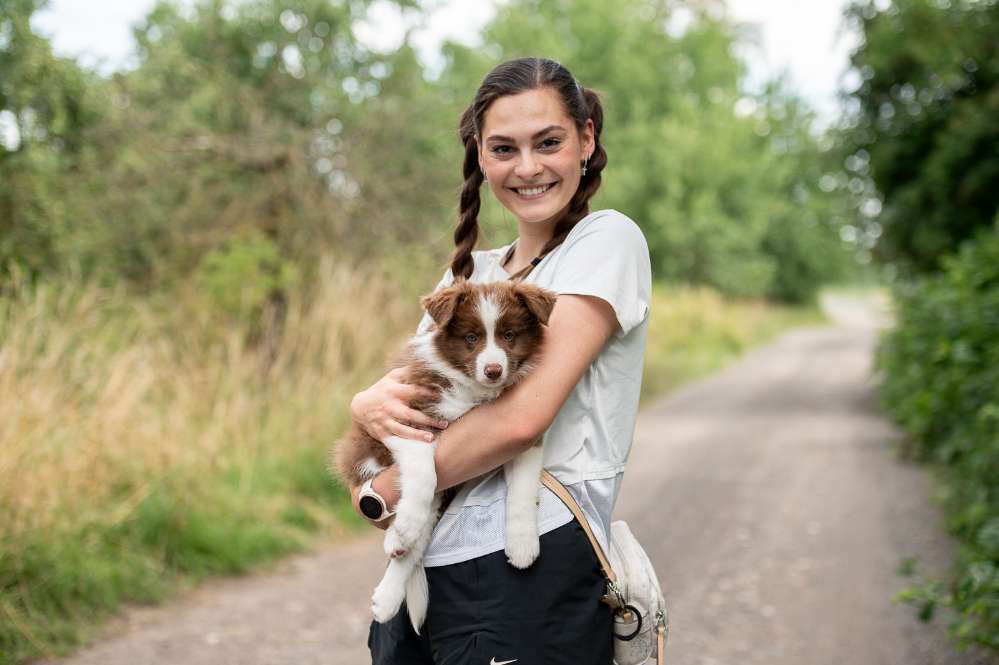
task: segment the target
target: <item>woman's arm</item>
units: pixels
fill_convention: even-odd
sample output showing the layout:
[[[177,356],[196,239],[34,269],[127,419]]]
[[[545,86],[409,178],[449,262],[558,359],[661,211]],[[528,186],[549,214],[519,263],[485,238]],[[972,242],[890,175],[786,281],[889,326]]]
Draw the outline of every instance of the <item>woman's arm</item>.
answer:
[[[447,489],[498,467],[526,449],[547,430],[573,388],[619,326],[611,305],[601,298],[577,295],[560,295],[549,319],[544,348],[536,368],[518,384],[505,391],[499,399],[474,408],[438,435],[435,459],[439,490]],[[373,486],[392,508],[399,497],[397,468],[393,466],[374,479]],[[356,510],[356,488],[354,494]]]

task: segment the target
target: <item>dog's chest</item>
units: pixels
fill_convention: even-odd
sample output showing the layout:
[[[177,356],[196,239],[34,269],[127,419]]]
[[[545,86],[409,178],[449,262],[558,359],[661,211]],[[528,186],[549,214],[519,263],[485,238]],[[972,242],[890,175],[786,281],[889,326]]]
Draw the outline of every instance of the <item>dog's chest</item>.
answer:
[[[473,407],[498,396],[500,390],[485,392],[472,390],[465,386],[459,385],[454,385],[440,393],[440,401],[435,404],[433,408],[438,415],[447,420],[452,421],[460,417]]]

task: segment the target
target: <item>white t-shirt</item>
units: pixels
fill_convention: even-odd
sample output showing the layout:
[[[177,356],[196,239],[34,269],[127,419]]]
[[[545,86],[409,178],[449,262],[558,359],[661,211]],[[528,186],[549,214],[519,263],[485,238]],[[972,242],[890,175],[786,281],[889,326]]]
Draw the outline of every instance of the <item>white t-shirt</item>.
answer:
[[[612,305],[620,326],[577,383],[544,436],[544,467],[566,485],[588,518],[599,541],[606,550],[610,519],[632,442],[639,401],[651,289],[651,269],[647,243],[637,224],[615,209],[592,212],[574,226],[562,244],[546,256],[523,280],[562,294],[597,296]],[[461,562],[505,548],[505,482],[501,468],[465,482],[437,524],[423,564],[430,567]],[[471,282],[503,281],[510,277],[500,264],[510,246],[473,253],[474,267]],[[539,535],[571,522],[572,515],[556,496],[542,486],[539,495]],[[448,285],[454,280],[449,269],[437,288]],[[418,330],[425,331],[433,321],[425,314]]]

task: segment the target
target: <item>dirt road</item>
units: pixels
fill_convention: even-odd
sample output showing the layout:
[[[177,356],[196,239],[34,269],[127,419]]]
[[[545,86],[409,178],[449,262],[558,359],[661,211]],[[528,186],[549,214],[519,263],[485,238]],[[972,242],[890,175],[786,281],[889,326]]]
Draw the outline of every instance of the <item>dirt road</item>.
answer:
[[[672,615],[668,661],[677,665],[963,665],[991,662],[979,653],[954,654],[939,618],[929,626],[915,619],[912,608],[892,604],[890,597],[907,583],[894,573],[902,557],[918,556],[933,569],[944,570],[952,551],[930,499],[931,483],[920,468],[896,460],[891,449],[899,434],[877,413],[869,361],[879,316],[869,303],[839,296],[823,303],[837,325],[793,331],[728,370],[691,386],[643,411],[616,516],[628,520],[656,563],[666,587]],[[131,611],[104,641],[62,663],[77,665],[173,664],[196,665],[351,665],[366,662],[367,600],[384,564],[376,537],[288,561],[277,571],[256,577],[211,583],[173,606]]]

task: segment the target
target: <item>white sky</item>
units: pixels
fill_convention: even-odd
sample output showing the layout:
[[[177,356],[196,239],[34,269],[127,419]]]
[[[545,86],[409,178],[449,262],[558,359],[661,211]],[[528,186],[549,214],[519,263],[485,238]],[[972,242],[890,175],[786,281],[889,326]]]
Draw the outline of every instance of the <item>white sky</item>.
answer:
[[[758,83],[787,70],[791,84],[818,112],[823,124],[831,122],[840,110],[836,93],[847,65],[848,54],[857,39],[853,34],[841,35],[841,12],[847,0],[727,0],[731,13],[737,20],[757,24],[761,43],[744,54],[750,65],[750,81]],[[48,9],[37,14],[33,23],[37,31],[51,37],[57,54],[75,56],[85,65],[99,68],[103,73],[129,66],[133,53],[131,26],[141,20],[156,0],[52,0]],[[414,29],[414,42],[424,62],[433,68],[436,63],[439,46],[445,38],[466,42],[494,15],[492,0],[427,0],[424,4],[435,8],[424,25]],[[379,0],[373,5],[369,24],[357,28],[357,35],[372,47],[391,48],[400,43],[407,25],[412,25],[414,14],[403,15],[388,2]]]

